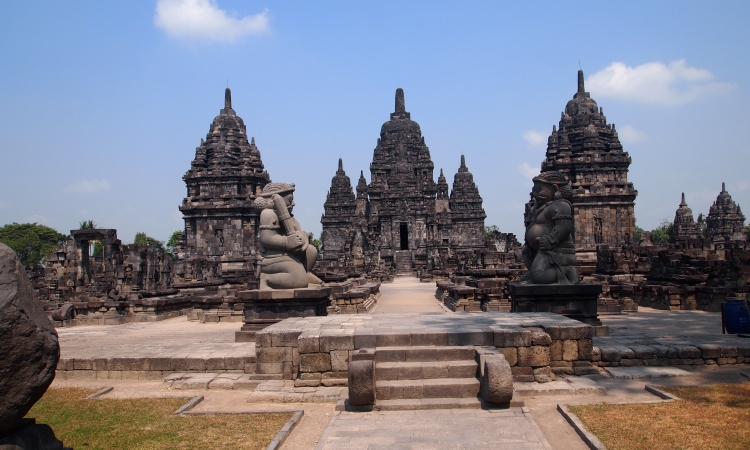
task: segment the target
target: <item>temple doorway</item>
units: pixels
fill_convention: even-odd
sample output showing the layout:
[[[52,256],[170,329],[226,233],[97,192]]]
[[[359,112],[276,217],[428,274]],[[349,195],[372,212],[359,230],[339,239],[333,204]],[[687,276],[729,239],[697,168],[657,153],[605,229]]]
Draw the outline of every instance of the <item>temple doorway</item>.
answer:
[[[407,250],[409,249],[408,240],[408,226],[406,222],[401,222],[400,225],[400,250]]]

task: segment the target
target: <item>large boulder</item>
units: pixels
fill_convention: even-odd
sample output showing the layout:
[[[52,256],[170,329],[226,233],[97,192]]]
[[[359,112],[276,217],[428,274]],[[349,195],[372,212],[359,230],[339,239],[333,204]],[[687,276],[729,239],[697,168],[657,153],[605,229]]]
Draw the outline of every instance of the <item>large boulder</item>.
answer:
[[[55,371],[59,358],[58,336],[41,303],[35,296],[24,268],[14,251],[0,242],[0,434],[14,426],[42,396],[54,379]]]

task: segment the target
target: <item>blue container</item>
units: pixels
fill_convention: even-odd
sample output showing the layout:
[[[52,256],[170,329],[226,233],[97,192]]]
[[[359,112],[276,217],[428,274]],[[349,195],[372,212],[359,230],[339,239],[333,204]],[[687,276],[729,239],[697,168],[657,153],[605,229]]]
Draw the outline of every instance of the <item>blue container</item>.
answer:
[[[748,307],[748,303],[744,300],[729,300],[724,302],[724,324],[727,334],[750,333],[750,310]]]

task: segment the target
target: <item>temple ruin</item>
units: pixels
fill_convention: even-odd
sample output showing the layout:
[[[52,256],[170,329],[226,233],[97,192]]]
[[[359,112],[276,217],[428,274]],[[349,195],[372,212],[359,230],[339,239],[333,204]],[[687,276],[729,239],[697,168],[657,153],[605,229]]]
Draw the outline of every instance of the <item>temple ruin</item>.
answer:
[[[614,124],[608,124],[603,111],[585,90],[583,70],[578,71],[578,89],[561,114],[559,129],[554,126],[548,141],[546,156],[541,168],[542,172],[557,171],[564,173],[572,185],[576,233],[575,238],[579,271],[585,275],[592,274],[596,264],[596,249],[598,245],[618,246],[635,244],[635,228],[634,202],[637,192],[626,177],[632,159],[621,145]]]
[[[395,110],[382,126],[370,167],[371,180],[368,185],[361,171],[355,195],[340,161],[324,206],[325,211],[321,219],[323,248],[318,272],[329,279],[357,273],[377,274],[382,279],[393,273],[413,273],[424,270],[431,271],[457,267],[463,261],[477,258],[477,251],[488,248],[484,237],[484,220],[486,216],[478,190],[463,155],[450,194],[442,169],[436,184],[433,177],[434,165],[418,123],[412,120],[405,108],[404,92],[400,88],[396,90]]]
[[[249,142],[245,123],[232,108],[231,91],[226,88],[224,107],[214,119],[205,138],[197,148],[190,168],[183,177],[187,188],[187,195],[180,207],[185,222],[184,235],[175,266],[175,285],[180,287],[203,286],[208,284],[243,283],[255,281],[255,264],[258,249],[257,232],[259,212],[252,207],[256,197],[271,180],[262,162],[260,153],[253,137]]]

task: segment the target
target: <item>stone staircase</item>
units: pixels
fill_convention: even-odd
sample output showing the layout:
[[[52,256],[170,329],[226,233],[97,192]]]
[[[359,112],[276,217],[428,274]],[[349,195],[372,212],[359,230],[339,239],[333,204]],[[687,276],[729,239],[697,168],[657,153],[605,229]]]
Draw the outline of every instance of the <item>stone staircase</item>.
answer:
[[[412,252],[407,250],[400,251],[395,251],[393,260],[395,268],[397,274],[405,275],[409,275],[413,274]]]
[[[369,351],[374,360],[375,403],[370,408],[377,410],[470,409],[491,407],[480,398],[479,361],[481,352],[473,346],[410,346],[408,347],[379,347]],[[514,399],[510,406],[522,406],[520,399]],[[337,410],[347,409],[343,401]]]

